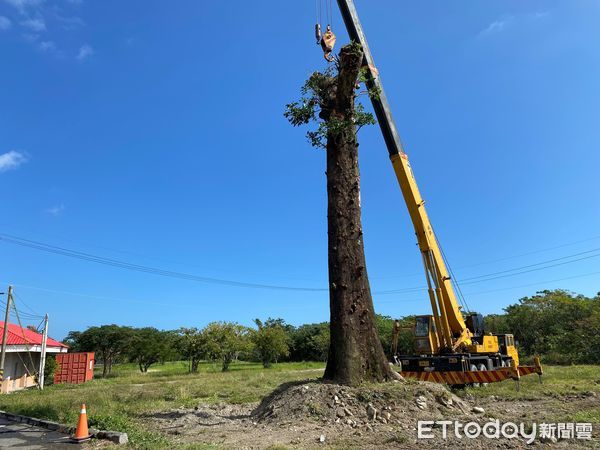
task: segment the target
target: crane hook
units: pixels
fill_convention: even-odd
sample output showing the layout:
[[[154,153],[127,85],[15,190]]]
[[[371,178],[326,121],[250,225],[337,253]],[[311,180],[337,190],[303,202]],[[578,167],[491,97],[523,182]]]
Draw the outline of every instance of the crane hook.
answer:
[[[315,30],[316,44],[319,46],[322,38],[322,36],[321,26],[318,22],[315,26]]]
[[[322,37],[320,43],[323,50],[325,59],[330,62],[334,61],[334,57],[331,54],[335,45],[336,41],[336,37],[332,31],[330,25],[328,25],[325,33]]]

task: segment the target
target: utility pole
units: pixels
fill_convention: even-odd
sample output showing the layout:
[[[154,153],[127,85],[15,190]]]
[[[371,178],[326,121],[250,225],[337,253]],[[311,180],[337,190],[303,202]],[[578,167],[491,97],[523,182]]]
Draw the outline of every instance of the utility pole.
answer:
[[[0,376],[3,381],[4,378],[4,368],[5,360],[6,348],[8,337],[8,324],[12,299],[12,286],[8,286],[8,291],[6,309],[5,315],[3,335],[0,357]]]
[[[41,391],[44,387],[44,375],[46,359],[46,349],[48,333],[48,314],[46,314],[45,317],[44,331],[43,332],[41,353],[40,360],[39,372],[38,377],[38,386]]]

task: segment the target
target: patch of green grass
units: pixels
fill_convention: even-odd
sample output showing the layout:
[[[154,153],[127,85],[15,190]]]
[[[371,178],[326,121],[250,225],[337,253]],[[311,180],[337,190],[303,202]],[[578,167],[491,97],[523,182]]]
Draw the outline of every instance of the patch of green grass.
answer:
[[[583,411],[579,411],[565,417],[560,417],[559,420],[566,422],[587,423],[600,424],[600,407],[595,407]]]
[[[189,374],[187,365],[184,361],[152,366],[148,373],[142,375],[135,364],[114,365],[110,378],[98,378],[82,385],[61,385],[49,386],[42,391],[34,389],[0,396],[0,409],[20,414],[53,420],[75,426],[81,404],[86,403],[90,426],[101,429],[127,432],[134,448],[149,449],[174,448],[165,436],[157,432],[148,431],[145,415],[151,412],[183,407],[189,408],[202,403],[226,402],[231,403],[246,403],[258,401],[279,385],[285,382],[317,378],[322,376],[323,363],[281,363],[264,370],[260,364],[240,362],[232,364],[230,372],[222,372],[218,364],[202,363],[198,374]],[[181,448],[204,450],[218,447],[189,445]],[[101,375],[101,368],[96,373]]]
[[[385,443],[390,444],[405,444],[407,443],[409,439],[403,434],[399,432],[397,432],[385,440]]]
[[[541,385],[536,374],[521,377],[519,391],[516,390],[516,383],[510,379],[499,383],[492,383],[485,387],[469,388],[455,391],[459,395],[464,395],[468,393],[476,397],[487,397],[493,395],[500,398],[509,399],[532,400],[551,397],[560,398],[570,394],[577,394],[590,391],[600,393],[600,367],[589,365],[576,365],[572,366],[543,366],[544,373]]]
[[[212,444],[187,444],[177,447],[183,450],[217,450],[223,448],[219,446]]]
[[[81,385],[62,385],[50,386],[42,391],[34,389],[0,396],[0,409],[19,414],[48,419],[72,425],[76,424],[81,403],[86,403],[90,425],[97,428],[128,432],[132,447],[143,449],[165,449],[176,448],[192,450],[213,450],[221,447],[206,445],[176,445],[161,433],[150,430],[146,414],[181,407],[190,408],[201,403],[225,402],[238,404],[258,401],[282,383],[286,382],[320,378],[324,363],[282,363],[265,370],[260,364],[237,362],[232,364],[230,372],[222,372],[219,365],[207,362],[201,364],[199,374],[189,374],[185,361],[152,366],[150,372],[142,375],[135,364],[114,365],[112,377],[104,379],[99,378]],[[507,381],[480,388],[468,388],[458,392],[460,396],[468,393],[480,397],[493,395],[508,399],[533,399],[556,398],[556,402],[566,395],[593,391],[600,395],[600,366],[544,366],[544,384],[539,385],[536,374],[521,378],[521,392],[516,391],[514,382]],[[565,417],[563,421],[600,423],[600,406],[575,413],[570,417]],[[369,402],[375,390],[383,388],[379,385],[365,384],[361,391],[362,401]],[[408,379],[405,383],[385,385],[384,393],[388,390],[403,392],[406,385],[417,382]],[[349,439],[340,444],[333,442],[334,448],[352,448],[357,443]],[[402,445],[403,436],[398,434],[396,444]],[[319,414],[317,406],[313,413]]]
[[[313,402],[308,405],[308,408],[311,415],[318,416],[324,413],[321,405]]]

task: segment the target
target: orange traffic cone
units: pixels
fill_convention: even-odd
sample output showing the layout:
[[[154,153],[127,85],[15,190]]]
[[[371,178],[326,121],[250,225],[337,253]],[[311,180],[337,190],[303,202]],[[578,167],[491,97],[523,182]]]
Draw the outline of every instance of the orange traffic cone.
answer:
[[[75,441],[80,442],[89,439],[90,437],[88,429],[88,424],[86,408],[85,404],[82,405],[75,434],[73,438]]]

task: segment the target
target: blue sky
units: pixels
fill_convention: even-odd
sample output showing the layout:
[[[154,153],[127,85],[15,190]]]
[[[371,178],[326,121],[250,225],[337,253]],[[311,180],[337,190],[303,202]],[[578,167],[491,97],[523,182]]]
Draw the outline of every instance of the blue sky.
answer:
[[[0,205],[0,232],[106,257],[167,270],[251,283],[322,288],[327,286],[326,197],[323,152],[309,147],[302,130],[291,128],[282,115],[285,104],[297,98],[301,84],[313,70],[326,67],[313,37],[314,1],[209,2],[181,1],[0,0]],[[600,4],[596,2],[540,1],[521,2],[357,0],[357,5],[408,154],[439,238],[472,309],[491,314],[539,289],[560,287],[591,296],[600,290],[600,200],[598,177],[600,138]],[[51,335],[61,338],[70,330],[105,323],[172,328],[203,325],[212,320],[231,320],[250,325],[253,318],[282,317],[295,324],[328,319],[328,293],[240,288],[149,275],[51,254],[0,241],[0,284],[13,283],[21,311],[51,314]],[[412,229],[378,127],[361,130],[362,205],[368,267],[377,311],[393,316],[430,312],[423,287],[422,269]],[[347,41],[337,9],[332,23],[340,44]],[[555,260],[520,270],[509,270]]]

